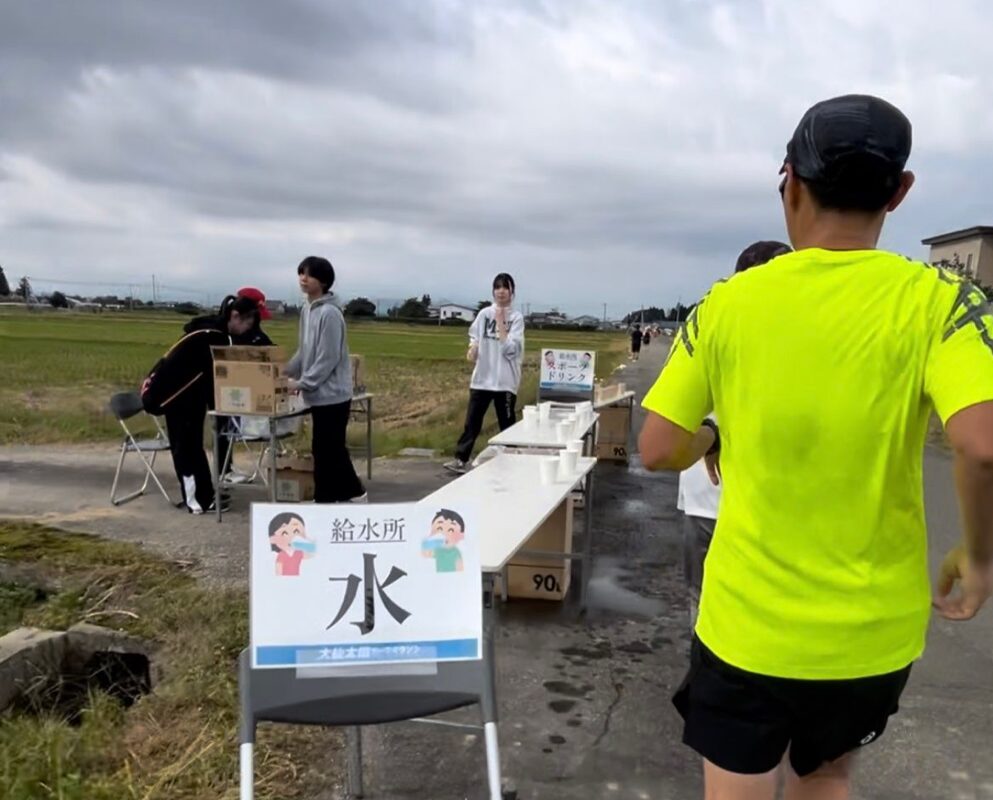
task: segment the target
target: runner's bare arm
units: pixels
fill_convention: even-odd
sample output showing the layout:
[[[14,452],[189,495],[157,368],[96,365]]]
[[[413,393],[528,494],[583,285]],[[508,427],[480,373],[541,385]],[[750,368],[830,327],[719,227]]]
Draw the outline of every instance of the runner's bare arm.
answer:
[[[949,553],[942,565],[936,589],[935,606],[944,617],[954,620],[966,620],[974,617],[993,591],[993,401],[970,406],[953,415],[946,424],[946,432],[955,454],[955,474],[964,531],[962,544]],[[950,594],[957,582],[960,591],[955,595]]]
[[[644,468],[651,470],[685,470],[702,458],[715,442],[714,432],[708,427],[701,427],[696,433],[692,433],[658,414],[649,412],[639,436],[639,450]]]

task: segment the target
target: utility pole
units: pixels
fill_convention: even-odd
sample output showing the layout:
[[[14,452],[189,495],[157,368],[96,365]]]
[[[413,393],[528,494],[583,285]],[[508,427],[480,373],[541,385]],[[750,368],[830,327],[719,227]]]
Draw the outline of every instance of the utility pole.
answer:
[[[152,274],[152,298],[153,306],[157,304],[156,279],[154,274]]]
[[[606,326],[607,320],[607,303],[603,303],[603,321]]]

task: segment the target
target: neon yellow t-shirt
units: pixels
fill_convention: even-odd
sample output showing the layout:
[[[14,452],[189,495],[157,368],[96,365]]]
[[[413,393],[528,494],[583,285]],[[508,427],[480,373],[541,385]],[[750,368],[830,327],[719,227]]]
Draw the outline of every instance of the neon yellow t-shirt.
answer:
[[[936,409],[943,422],[961,409],[993,398],[993,311],[980,291],[946,271],[882,251],[831,251],[808,249],[785,255],[715,285],[683,325],[659,379],[643,402],[645,408],[692,432],[714,409],[721,425],[723,491],[717,528],[707,557],[697,635],[721,659],[742,669],[771,676],[806,679],[843,679],[887,673],[905,667],[922,653],[930,606],[922,477],[923,448],[931,409]]]

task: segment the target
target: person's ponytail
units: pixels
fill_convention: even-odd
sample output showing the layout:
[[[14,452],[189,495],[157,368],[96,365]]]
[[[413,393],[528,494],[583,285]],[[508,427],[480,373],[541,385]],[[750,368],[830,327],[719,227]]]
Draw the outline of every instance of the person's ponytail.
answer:
[[[222,301],[219,308],[218,315],[226,321],[230,318],[231,313],[238,298],[234,295],[227,295]]]

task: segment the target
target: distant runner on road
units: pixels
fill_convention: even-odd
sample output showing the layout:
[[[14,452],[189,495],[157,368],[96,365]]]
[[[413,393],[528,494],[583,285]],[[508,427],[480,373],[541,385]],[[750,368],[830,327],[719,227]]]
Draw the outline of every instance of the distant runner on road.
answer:
[[[915,180],[905,168],[911,149],[911,124],[897,108],[876,97],[851,95],[820,102],[805,113],[787,146],[779,191],[793,252],[715,285],[685,323],[656,384],[643,402],[649,414],[640,437],[641,460],[651,469],[685,469],[717,444],[724,481],[719,520],[707,560],[689,673],[673,700],[685,721],[684,741],[704,757],[706,797],[724,800],[773,800],[782,763],[788,800],[848,799],[854,751],[880,737],[897,706],[914,661],[922,654],[932,603],[949,620],[970,620],[993,589],[993,312],[983,293],[952,273],[876,248],[886,216],[900,205]],[[923,450],[931,411],[939,415],[952,446],[964,529],[962,543],[948,554],[940,570],[933,600],[928,577],[922,472]],[[721,430],[700,423],[715,411]]]

